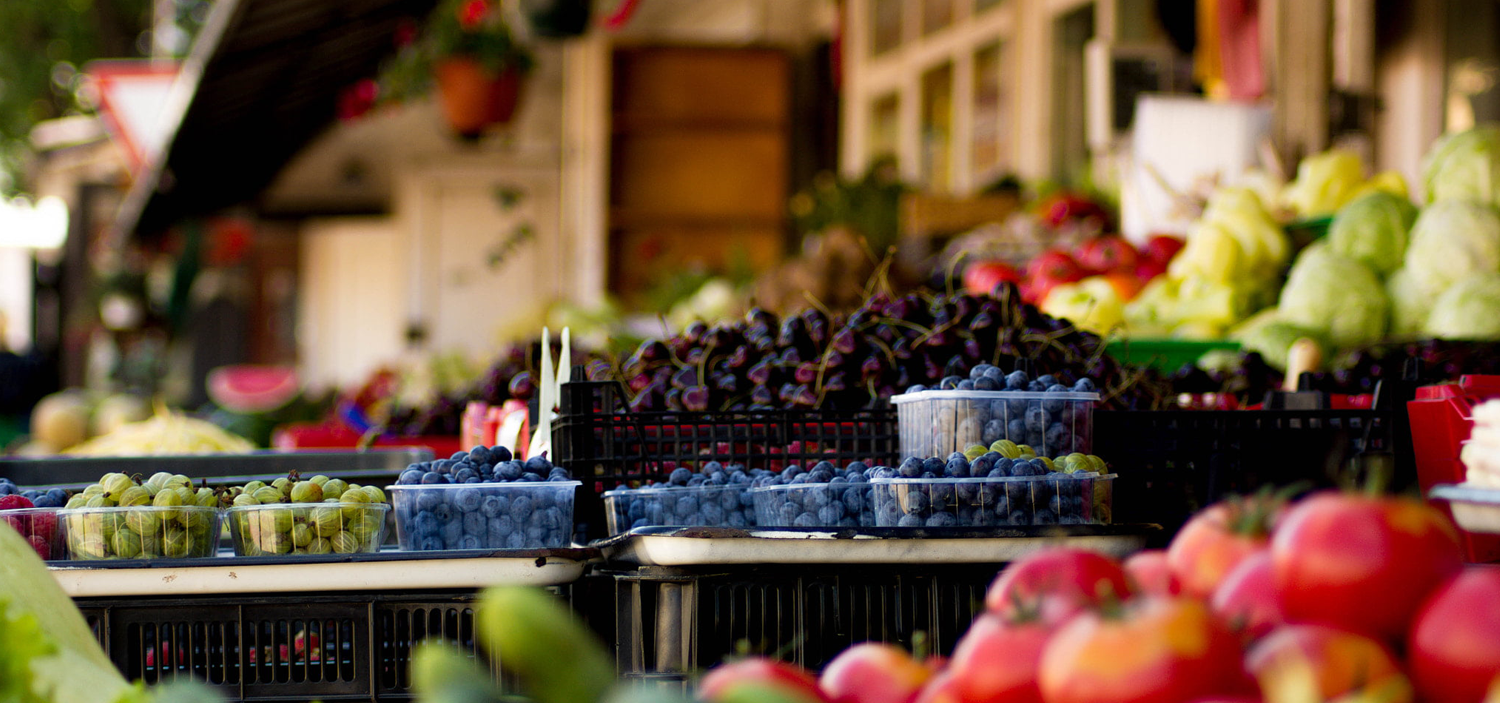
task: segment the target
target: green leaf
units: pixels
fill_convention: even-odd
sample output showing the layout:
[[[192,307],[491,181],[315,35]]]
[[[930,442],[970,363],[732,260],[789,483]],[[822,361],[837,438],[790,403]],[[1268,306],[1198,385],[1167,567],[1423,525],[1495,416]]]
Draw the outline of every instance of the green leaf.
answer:
[[[56,645],[47,638],[35,616],[25,613],[10,613],[8,603],[0,599],[0,701],[26,703],[44,701],[34,690],[34,677],[31,667],[33,660],[56,652]]]

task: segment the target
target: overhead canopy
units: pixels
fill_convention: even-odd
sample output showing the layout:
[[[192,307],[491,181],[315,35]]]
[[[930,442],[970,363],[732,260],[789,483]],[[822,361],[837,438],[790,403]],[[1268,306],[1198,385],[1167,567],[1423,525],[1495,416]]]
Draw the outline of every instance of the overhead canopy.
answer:
[[[116,236],[160,231],[182,218],[208,214],[252,199],[268,185],[286,162],[335,119],[338,96],[345,87],[375,74],[381,61],[395,51],[393,38],[402,20],[423,18],[435,5],[437,0],[219,0],[195,44],[163,112],[173,131],[164,154],[135,180],[115,223]]]

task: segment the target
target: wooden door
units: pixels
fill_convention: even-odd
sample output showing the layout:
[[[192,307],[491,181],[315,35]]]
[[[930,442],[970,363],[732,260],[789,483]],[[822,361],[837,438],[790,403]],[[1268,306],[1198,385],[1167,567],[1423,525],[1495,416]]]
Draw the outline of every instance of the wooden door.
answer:
[[[781,257],[785,244],[789,169],[790,68],[787,54],[777,50],[682,47],[619,48],[614,54],[610,186],[610,288],[628,302],[640,303],[646,291],[678,272],[700,268],[720,272],[741,268],[764,271]]]

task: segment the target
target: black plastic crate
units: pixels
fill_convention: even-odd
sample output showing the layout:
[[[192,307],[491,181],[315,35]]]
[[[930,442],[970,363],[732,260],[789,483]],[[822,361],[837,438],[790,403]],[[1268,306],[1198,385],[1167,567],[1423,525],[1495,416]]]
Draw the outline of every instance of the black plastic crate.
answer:
[[[855,461],[890,463],[898,460],[899,442],[894,409],[888,405],[868,410],[674,411],[629,412],[625,389],[617,382],[578,382],[563,383],[558,417],[553,426],[552,461],[565,466],[585,484],[576,509],[578,522],[587,524],[590,537],[604,536],[604,513],[599,494],[619,486],[634,487],[647,480],[664,481],[673,469],[713,461],[777,470],[792,464],[806,465],[826,460],[842,465]]]
[[[111,660],[127,678],[152,684],[188,677],[217,686],[230,701],[335,700],[360,701],[410,700],[410,662],[418,644],[434,638],[450,642],[481,662],[474,631],[475,591],[443,591],[417,593],[314,595],[300,594],[119,599],[80,599],[77,603]],[[571,598],[572,586],[550,589],[562,597]],[[485,663],[500,682],[498,665]]]
[[[892,642],[910,648],[921,638],[928,652],[947,654],[983,609],[984,593],[1002,565],[952,566],[745,566],[697,569],[649,567],[611,573],[615,580],[617,669],[622,677],[653,680],[683,680],[743,651],[769,655],[816,670],[850,645],[868,641]]]
[[[1401,409],[1353,409],[1193,410],[1148,412],[1100,411],[1094,415],[1094,449],[1118,475],[1114,485],[1114,515],[1116,522],[1155,522],[1167,528],[1167,538],[1193,512],[1228,495],[1251,493],[1263,486],[1303,484],[1311,488],[1331,486],[1357,461],[1385,463],[1393,468],[1396,487],[1408,485],[1416,479],[1403,403]]]

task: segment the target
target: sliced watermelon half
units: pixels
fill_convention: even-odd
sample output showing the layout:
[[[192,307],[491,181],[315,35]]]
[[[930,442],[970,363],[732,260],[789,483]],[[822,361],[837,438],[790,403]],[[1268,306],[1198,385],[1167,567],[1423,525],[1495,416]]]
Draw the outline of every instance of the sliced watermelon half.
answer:
[[[207,378],[207,393],[214,403],[229,411],[246,414],[266,413],[285,407],[301,393],[300,381],[295,368],[284,366],[256,365],[232,365],[212,369]]]

